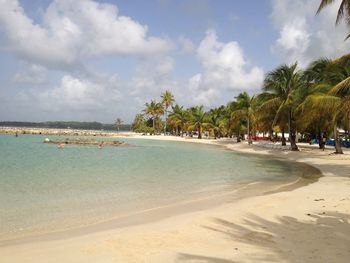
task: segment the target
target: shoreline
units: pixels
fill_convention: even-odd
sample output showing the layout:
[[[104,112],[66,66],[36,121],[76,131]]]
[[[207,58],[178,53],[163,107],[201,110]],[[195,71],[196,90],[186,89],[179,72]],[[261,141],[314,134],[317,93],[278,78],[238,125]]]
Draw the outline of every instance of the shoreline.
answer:
[[[0,127],[0,135],[16,135],[20,136],[25,135],[47,135],[52,136],[50,135],[61,136],[86,136],[117,137],[127,137],[135,134],[132,132],[126,132],[122,131],[118,132],[114,131],[96,130],[84,130],[80,129],[60,128],[47,128],[25,127]]]
[[[314,152],[310,155],[309,149],[298,152],[285,152],[240,144],[230,143],[222,139],[217,141],[211,140],[185,139],[167,136],[137,136],[137,138],[171,140],[219,145],[240,153],[249,154],[260,154],[308,164],[322,171],[324,175],[317,182],[285,192],[270,193],[266,195],[250,197],[230,203],[226,203],[209,209],[176,215],[154,222],[103,231],[65,239],[22,244],[0,248],[0,254],[5,262],[22,262],[30,255],[34,262],[46,262],[49,257],[55,262],[186,262],[252,262],[263,262],[253,257],[251,253],[271,257],[264,262],[270,262],[275,259],[279,262],[296,262],[298,258],[303,258],[303,262],[347,262],[350,252],[346,247],[350,247],[350,240],[342,235],[349,234],[350,218],[350,166],[348,151],[342,161],[336,156],[332,156],[327,152]],[[314,246],[312,241],[326,238],[325,243]],[[328,256],[330,260],[325,260],[327,250],[336,253]],[[299,240],[304,240],[304,247],[299,246]],[[305,232],[295,232],[301,227]],[[286,227],[288,232],[281,234]],[[321,233],[315,232],[319,227]],[[330,228],[321,227],[325,224]],[[40,254],[41,258],[34,257]]]

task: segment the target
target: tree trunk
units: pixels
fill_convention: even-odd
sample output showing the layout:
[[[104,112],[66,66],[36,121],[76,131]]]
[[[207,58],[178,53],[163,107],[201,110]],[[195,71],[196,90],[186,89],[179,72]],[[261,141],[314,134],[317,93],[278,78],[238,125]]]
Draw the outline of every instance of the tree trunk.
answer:
[[[335,148],[336,152],[334,153],[339,154],[343,154],[342,148],[340,140],[338,133],[337,124],[335,124],[334,127],[334,132]]]
[[[165,118],[164,133],[164,137],[166,135],[167,123],[167,108],[165,108],[165,112],[164,113]]]
[[[274,139],[273,130],[270,130],[269,132],[270,140],[273,141]]]
[[[153,126],[153,132],[155,135],[155,119],[153,116],[152,120]]]
[[[296,143],[296,132],[294,131],[293,130],[290,137],[291,149],[293,151],[299,151],[298,147]]]
[[[253,143],[252,142],[250,134],[250,119],[248,116],[247,120],[248,126],[248,143],[249,145]]]
[[[202,130],[201,132],[202,128],[203,127],[199,126],[198,131],[198,139],[202,139]]]
[[[284,130],[282,130],[282,146],[286,146],[286,142]]]
[[[318,129],[318,135],[319,145],[319,149],[322,149],[323,148],[322,143],[323,145],[323,139],[322,134],[320,129]]]
[[[348,119],[348,138],[350,141],[350,111],[349,113],[348,116],[349,114]]]
[[[294,128],[293,126],[292,128],[292,112],[290,108],[288,116],[289,118],[288,117],[289,125],[289,139],[291,146],[291,150],[293,151],[297,151],[299,150],[297,145],[296,144],[296,132]]]

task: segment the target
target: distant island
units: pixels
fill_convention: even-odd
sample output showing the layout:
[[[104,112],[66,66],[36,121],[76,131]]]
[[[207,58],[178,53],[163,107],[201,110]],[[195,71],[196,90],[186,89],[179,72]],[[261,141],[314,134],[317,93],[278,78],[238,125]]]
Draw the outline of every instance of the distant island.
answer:
[[[116,131],[118,130],[115,124],[105,124],[98,122],[89,122],[67,121],[59,121],[37,122],[29,122],[9,121],[0,121],[0,127],[14,127],[37,128],[45,128],[64,129],[68,129],[91,130],[97,130]],[[132,126],[128,124],[120,124],[119,131],[130,131]]]

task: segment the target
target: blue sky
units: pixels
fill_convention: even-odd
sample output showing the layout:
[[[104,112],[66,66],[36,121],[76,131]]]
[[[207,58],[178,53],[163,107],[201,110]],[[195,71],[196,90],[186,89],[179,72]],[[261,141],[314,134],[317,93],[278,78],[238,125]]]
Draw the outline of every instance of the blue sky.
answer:
[[[301,69],[318,57],[335,57],[348,52],[350,45],[343,40],[347,30],[344,24],[334,27],[338,2],[326,9],[318,16],[314,17],[320,0],[257,0],[253,1],[211,0],[108,0],[104,1],[84,0],[79,1],[67,0],[34,0],[30,1],[0,0],[0,120],[33,121],[62,120],[98,121],[110,123],[118,116],[126,122],[132,121],[134,115],[142,109],[145,102],[153,98],[157,99],[165,89],[172,90],[178,103],[186,106],[203,105],[207,108],[224,104],[231,100],[242,90],[252,94],[259,91],[265,73],[282,63],[298,62]]]

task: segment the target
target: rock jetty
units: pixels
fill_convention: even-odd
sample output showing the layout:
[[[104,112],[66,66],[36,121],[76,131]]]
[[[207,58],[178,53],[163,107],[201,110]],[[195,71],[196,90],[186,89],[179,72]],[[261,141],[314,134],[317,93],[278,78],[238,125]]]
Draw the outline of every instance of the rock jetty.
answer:
[[[47,138],[42,142],[46,143],[57,144],[60,146],[69,144],[84,145],[95,145],[100,147],[105,146],[119,146],[126,145],[126,143],[121,141],[115,141],[109,140],[101,141],[103,140],[84,139],[72,139],[68,138],[64,139],[51,139]]]

